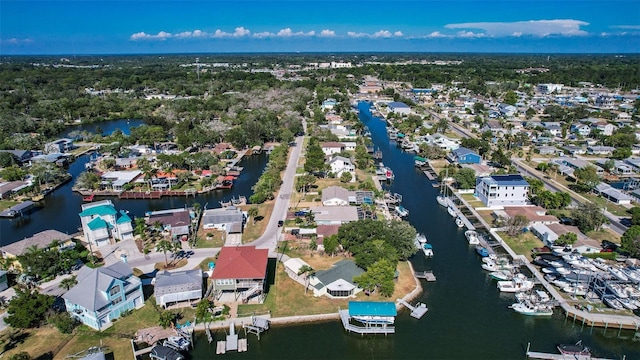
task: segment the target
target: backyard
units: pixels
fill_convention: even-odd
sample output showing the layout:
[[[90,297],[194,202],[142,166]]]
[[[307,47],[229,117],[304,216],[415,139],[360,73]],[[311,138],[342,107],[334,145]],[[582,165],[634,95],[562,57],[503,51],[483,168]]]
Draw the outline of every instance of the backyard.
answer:
[[[532,254],[531,250],[535,248],[544,246],[541,240],[540,240],[533,234],[531,232],[521,233],[516,236],[511,236],[504,232],[498,232],[498,234],[503,240],[515,253],[520,255],[524,255],[527,259],[532,260]]]

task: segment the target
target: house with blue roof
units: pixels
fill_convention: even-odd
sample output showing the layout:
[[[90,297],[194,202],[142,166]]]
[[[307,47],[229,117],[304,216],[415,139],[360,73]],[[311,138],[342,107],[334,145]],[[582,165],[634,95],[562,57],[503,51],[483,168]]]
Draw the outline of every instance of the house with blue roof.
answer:
[[[482,161],[482,157],[478,154],[472,150],[464,147],[460,147],[460,148],[452,150],[448,155],[448,159],[453,163],[466,164],[480,164]]]
[[[528,198],[529,184],[520,174],[511,174],[509,175],[495,175],[477,178],[476,181],[475,195],[482,201],[485,206],[489,207],[522,206],[528,204]]]
[[[133,239],[133,231],[132,220],[124,210],[117,211],[110,200],[106,200],[82,205],[82,211],[79,215],[81,219],[82,228],[87,242],[94,246],[98,247],[110,244],[114,241],[119,240],[124,241]]]
[[[77,284],[66,292],[62,297],[67,311],[71,317],[96,330],[103,330],[111,326],[114,320],[118,318],[127,311],[140,308],[144,305],[144,297],[141,280],[134,275],[130,265],[120,261],[108,266],[94,269],[85,266],[80,269],[77,275]]]

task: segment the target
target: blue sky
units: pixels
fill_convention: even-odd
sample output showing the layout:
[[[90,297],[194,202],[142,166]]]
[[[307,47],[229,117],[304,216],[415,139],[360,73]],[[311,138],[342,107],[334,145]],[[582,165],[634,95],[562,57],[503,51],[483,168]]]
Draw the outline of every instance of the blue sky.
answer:
[[[0,0],[0,55],[37,54],[84,54],[272,52],[468,52],[597,53],[640,53],[640,0],[580,1],[576,0],[534,1],[515,0],[503,1],[464,0],[456,1],[306,1],[300,0],[278,1],[168,1],[148,0],[126,1]]]

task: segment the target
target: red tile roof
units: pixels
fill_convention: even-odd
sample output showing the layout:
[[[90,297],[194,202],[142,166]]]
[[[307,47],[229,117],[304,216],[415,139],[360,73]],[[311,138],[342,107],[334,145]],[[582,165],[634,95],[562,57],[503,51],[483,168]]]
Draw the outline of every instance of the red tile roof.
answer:
[[[252,246],[238,246],[236,247],[222,247],[212,275],[212,279],[262,279],[266,278],[266,274],[268,257],[268,249],[258,249]]]

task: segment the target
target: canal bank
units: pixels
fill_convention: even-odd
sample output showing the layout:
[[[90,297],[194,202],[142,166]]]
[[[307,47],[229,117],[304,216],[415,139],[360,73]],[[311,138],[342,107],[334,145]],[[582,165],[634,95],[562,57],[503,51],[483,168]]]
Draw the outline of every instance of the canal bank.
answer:
[[[410,211],[407,219],[419,232],[424,233],[434,248],[435,256],[427,260],[421,252],[413,256],[411,262],[416,272],[433,271],[439,281],[429,284],[420,279],[424,290],[413,300],[427,303],[430,311],[420,320],[412,319],[407,311],[400,312],[396,320],[396,334],[385,337],[347,334],[338,320],[282,326],[275,326],[258,341],[255,336],[249,336],[248,352],[224,355],[229,358],[284,358],[297,357],[327,359],[353,359],[366,358],[389,359],[524,359],[528,342],[539,351],[556,353],[556,345],[562,343],[574,343],[579,340],[593,349],[593,356],[615,358],[640,358],[640,344],[632,340],[634,332],[624,330],[618,335],[618,329],[594,329],[584,328],[568,319],[558,310],[551,318],[537,318],[522,316],[508,308],[515,300],[513,295],[501,294],[488,274],[481,270],[481,261],[445,209],[437,204],[435,198],[438,192],[420,170],[413,166],[413,154],[404,153],[394,142],[390,142],[386,133],[385,122],[372,118],[367,106],[361,104],[359,109],[362,122],[370,129],[375,148],[382,150],[384,164],[395,172],[395,181],[383,186],[392,193],[403,194],[402,205]],[[209,359],[215,352],[215,345],[209,346],[203,332],[196,337],[196,347],[192,353],[192,359]],[[219,332],[214,336],[221,337],[225,332]]]

